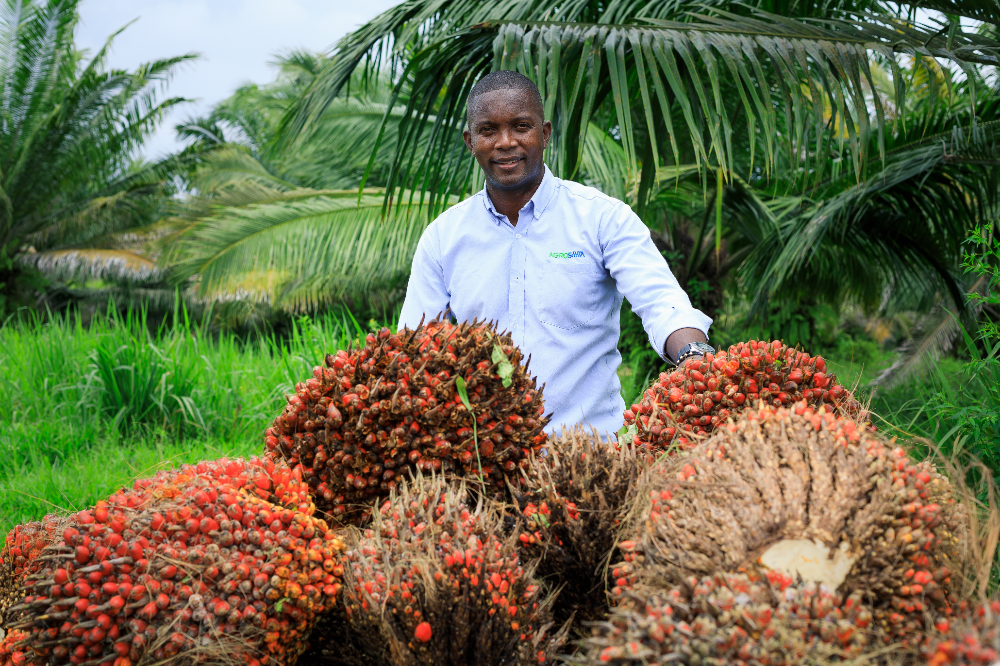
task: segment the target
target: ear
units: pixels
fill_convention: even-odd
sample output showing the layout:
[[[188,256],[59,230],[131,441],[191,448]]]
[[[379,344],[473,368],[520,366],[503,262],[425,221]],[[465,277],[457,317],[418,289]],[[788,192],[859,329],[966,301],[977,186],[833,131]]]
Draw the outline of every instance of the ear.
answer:
[[[552,130],[552,126],[550,121],[547,120],[543,122],[542,130],[543,132],[543,148],[547,147],[549,142]]]
[[[472,136],[471,131],[467,129],[463,131],[463,136],[464,142],[470,152],[474,153],[472,141]]]

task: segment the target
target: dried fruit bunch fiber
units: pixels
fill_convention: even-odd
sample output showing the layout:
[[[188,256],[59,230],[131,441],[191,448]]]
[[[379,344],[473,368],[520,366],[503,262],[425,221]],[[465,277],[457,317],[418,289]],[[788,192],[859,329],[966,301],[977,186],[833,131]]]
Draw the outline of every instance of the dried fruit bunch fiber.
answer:
[[[369,642],[366,648],[375,657],[387,651],[393,664],[425,664],[437,666],[464,666],[468,664],[536,664],[552,658],[562,639],[546,635],[550,619],[550,603],[531,571],[520,562],[514,536],[503,537],[501,515],[487,503],[472,505],[465,486],[448,484],[439,476],[419,476],[411,484],[401,484],[381,507],[372,524],[346,554],[344,604],[355,638]]]
[[[639,401],[624,412],[625,425],[636,425],[635,443],[659,450],[667,449],[676,438],[678,444],[690,446],[693,439],[686,435],[709,433],[731,416],[757,406],[759,401],[775,406],[787,406],[803,400],[814,406],[825,404],[855,412],[860,408],[851,394],[837,382],[834,374],[828,373],[825,360],[788,347],[779,341],[752,341],[740,343],[716,354],[706,354],[701,360],[691,359],[670,373],[662,373]]]
[[[954,500],[950,483],[927,462],[915,463],[901,449],[848,418],[813,410],[803,402],[791,409],[766,407],[722,428],[691,451],[665,461],[639,493],[645,505],[639,507],[632,538],[620,545],[627,560],[618,568],[615,594],[649,573],[669,576],[671,570],[701,576],[759,563],[825,583],[846,597],[859,590],[871,608],[878,630],[905,640],[924,628],[925,617],[950,616],[962,598],[959,579],[966,565],[960,543],[965,527],[964,507]],[[817,549],[826,565],[810,569],[794,564],[804,549]]]
[[[994,600],[976,608],[969,617],[957,618],[950,621],[942,619],[936,624],[935,629],[920,649],[927,666],[991,666],[1000,660],[1000,601]]]
[[[515,495],[521,514],[518,539],[522,561],[538,560],[536,574],[556,587],[561,585],[554,611],[558,623],[573,617],[577,623],[601,619],[607,615],[607,562],[622,559],[616,549],[622,515],[630,505],[637,481],[645,466],[632,447],[617,447],[602,439],[596,432],[588,433],[580,427],[550,439],[546,456],[532,456],[525,474],[526,479]]]
[[[640,586],[630,596],[629,602],[615,608],[609,622],[597,626],[593,637],[585,641],[585,664],[679,664],[695,666],[797,666],[801,664],[845,661],[862,656],[869,647],[880,645],[876,637],[868,634],[873,616],[861,601],[858,591],[845,599],[821,584],[800,582],[794,585],[790,576],[769,571],[764,577],[743,573],[716,574],[698,579],[692,577],[676,587],[661,589]]]
[[[339,562],[342,544],[323,522],[313,517],[307,486],[286,466],[266,459],[222,460],[167,470],[72,516],[62,534],[36,558],[24,580],[25,598],[10,610],[11,635],[0,651],[0,664],[113,664],[120,666],[169,660],[171,664],[218,663],[293,665],[317,616],[332,606],[341,586]]]
[[[539,449],[545,441],[542,394],[508,335],[498,334],[492,326],[434,321],[413,331],[406,329],[395,336],[385,327],[377,335],[369,334],[364,348],[326,356],[325,367],[315,367],[313,378],[297,386],[286,407],[265,433],[267,456],[286,459],[314,489],[318,509],[340,520],[360,520],[378,497],[387,496],[403,474],[415,469],[479,476],[480,471],[490,485],[503,489],[505,478],[516,479],[515,471],[526,463],[527,452]],[[456,383],[463,379],[473,415],[465,408]]]
[[[55,537],[62,529],[65,518],[55,515],[47,515],[40,521],[35,521],[16,526],[8,533],[3,548],[0,552],[0,627],[5,626],[5,614],[8,607],[20,601],[23,596],[22,581],[28,566]]]

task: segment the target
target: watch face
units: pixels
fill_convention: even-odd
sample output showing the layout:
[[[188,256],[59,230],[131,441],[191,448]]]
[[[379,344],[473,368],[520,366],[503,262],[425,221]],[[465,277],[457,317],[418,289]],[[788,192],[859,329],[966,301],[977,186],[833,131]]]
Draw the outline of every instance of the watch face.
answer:
[[[716,351],[711,345],[699,342],[691,343],[682,348],[682,349],[678,356],[678,363],[686,358],[698,355],[702,355]]]

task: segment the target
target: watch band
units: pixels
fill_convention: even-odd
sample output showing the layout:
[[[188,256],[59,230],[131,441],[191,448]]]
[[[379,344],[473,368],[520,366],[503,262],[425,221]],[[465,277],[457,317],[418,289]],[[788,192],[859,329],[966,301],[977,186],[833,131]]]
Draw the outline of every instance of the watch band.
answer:
[[[714,348],[709,344],[701,342],[694,342],[686,345],[679,351],[676,363],[679,366],[685,359],[696,356],[702,356],[707,353],[714,352]]]

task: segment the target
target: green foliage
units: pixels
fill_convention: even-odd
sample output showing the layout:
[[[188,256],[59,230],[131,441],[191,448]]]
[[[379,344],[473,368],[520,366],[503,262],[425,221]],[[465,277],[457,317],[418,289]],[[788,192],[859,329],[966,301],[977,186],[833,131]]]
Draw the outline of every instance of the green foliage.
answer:
[[[287,336],[259,333],[244,340],[232,334],[214,335],[207,327],[193,324],[181,310],[161,324],[153,324],[143,312],[127,311],[119,316],[115,308],[85,324],[80,316],[27,317],[9,320],[0,333],[0,530],[26,519],[36,519],[55,506],[66,508],[81,507],[108,495],[118,485],[159,466],[227,455],[250,455],[262,452],[262,434],[298,381],[303,381],[328,353],[362,343],[368,330],[348,316],[303,317],[291,322]]]
[[[178,98],[159,99],[161,91],[177,66],[193,58],[189,55],[155,61],[129,71],[107,68],[106,61],[111,39],[87,62],[73,46],[78,0],[27,0],[0,2],[0,256],[0,298],[24,302],[33,288],[31,273],[37,269],[52,279],[69,280],[76,278],[127,279],[142,283],[156,278],[159,272],[152,260],[135,250],[144,243],[131,232],[154,219],[169,191],[166,181],[175,165],[174,160],[148,165],[136,160],[136,154],[168,109],[186,100]]]
[[[965,61],[997,62],[992,43],[974,33],[953,30],[946,40],[936,29],[891,16],[882,6],[867,2],[781,5],[759,2],[756,10],[719,1],[706,5],[640,0],[616,3],[476,3],[465,0],[407,2],[386,12],[339,42],[333,63],[319,77],[290,122],[294,129],[308,131],[360,67],[372,74],[387,64],[402,70],[397,86],[410,89],[407,118],[436,116],[444,129],[458,130],[463,122],[465,97],[476,79],[491,69],[516,69],[537,80],[545,109],[555,128],[547,162],[564,178],[576,173],[590,119],[605,109],[615,115],[629,170],[649,187],[662,157],[680,165],[682,150],[694,156],[685,162],[714,163],[732,171],[736,153],[758,151],[766,169],[775,165],[774,151],[782,141],[794,142],[793,154],[825,129],[824,104],[834,108],[835,123],[855,152],[855,168],[862,161],[869,134],[882,135],[885,114],[881,99],[874,99],[875,119],[870,120],[863,81],[871,86],[867,49],[874,50],[893,62],[892,51]],[[447,130],[417,159],[407,147],[411,137],[404,133],[394,160],[390,188],[427,188],[433,196],[461,184],[466,165],[457,159]],[[905,84],[898,78],[893,101],[903,104]]]
[[[648,385],[658,377],[659,373],[667,369],[667,365],[652,347],[641,320],[632,310],[627,300],[622,305],[620,316],[621,331],[618,348],[623,360],[619,373],[621,384],[621,393],[627,404],[635,402]]]
[[[384,180],[381,167],[393,143],[384,143],[370,172],[365,173],[383,121],[391,123],[401,112],[390,104],[391,89],[383,80],[356,81],[351,96],[338,99],[328,107],[306,140],[286,142],[279,121],[328,63],[324,57],[296,51],[278,59],[279,77],[269,85],[243,87],[204,118],[194,119],[178,127],[180,136],[195,140],[191,148],[199,150],[199,166],[190,175],[190,188],[198,194],[180,207],[176,215],[158,225],[163,229],[161,263],[176,286],[191,286],[194,301],[215,304],[217,311],[236,321],[259,319],[271,312],[302,313],[342,304],[364,311],[390,310],[402,299],[413,253],[427,219],[428,204],[403,193],[389,213],[385,209],[382,189],[356,190],[365,177],[375,186]]]
[[[780,339],[787,344],[816,352],[831,349],[839,338],[840,330],[840,313],[828,304],[807,304],[788,300],[772,304],[768,309],[766,316],[751,320],[747,323],[745,309],[734,315],[720,317],[719,326],[713,326],[712,339],[714,345],[724,347],[749,339],[768,340]]]
[[[1000,483],[1000,336],[994,324],[986,321],[975,338],[961,325],[964,342],[969,360],[954,374],[935,367],[924,383],[912,382],[909,388],[911,398],[884,416],[893,429],[902,434],[915,434],[937,443],[946,454],[973,455],[987,465]],[[980,227],[969,240],[973,250],[966,255],[965,266],[970,273],[986,277],[990,284],[984,295],[974,294],[975,298],[994,305],[1000,303],[996,290],[1000,280],[1000,243],[991,227]]]

